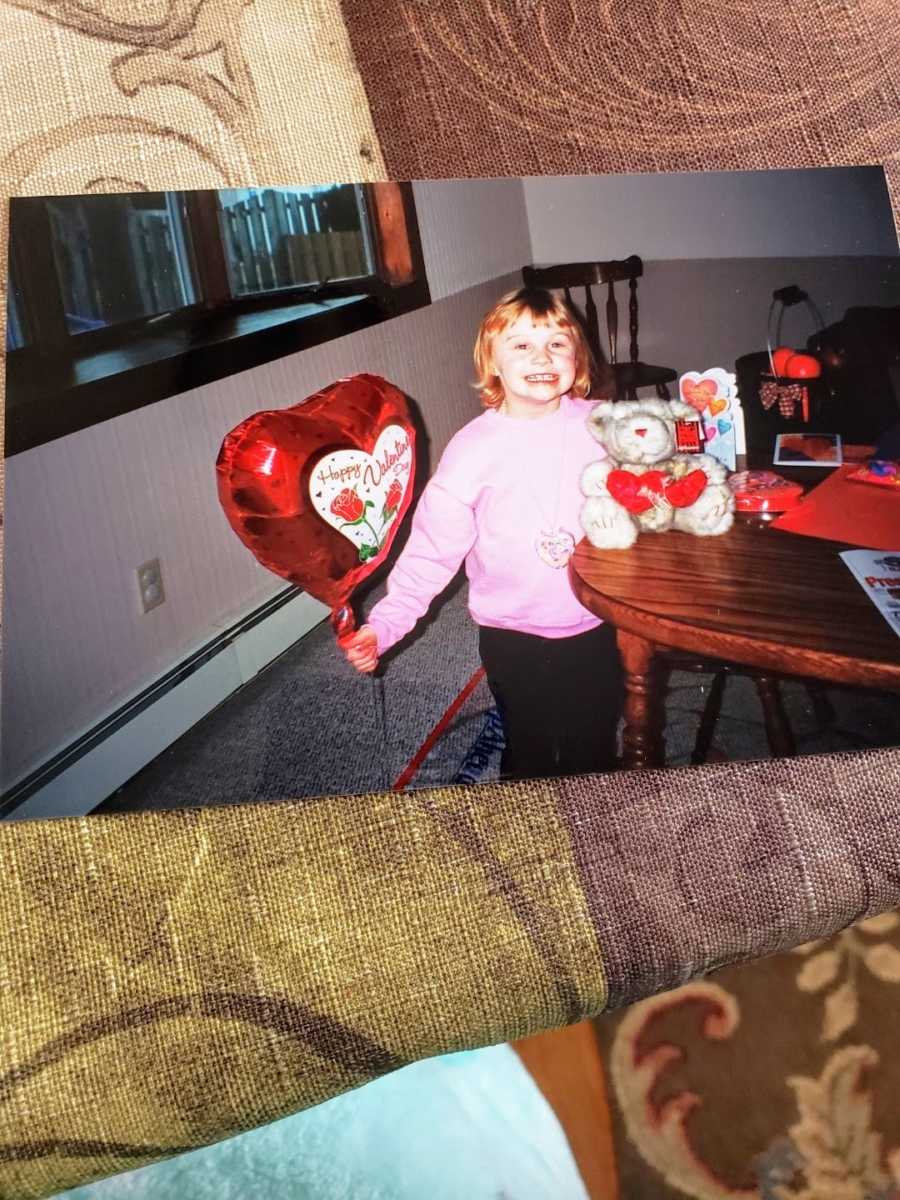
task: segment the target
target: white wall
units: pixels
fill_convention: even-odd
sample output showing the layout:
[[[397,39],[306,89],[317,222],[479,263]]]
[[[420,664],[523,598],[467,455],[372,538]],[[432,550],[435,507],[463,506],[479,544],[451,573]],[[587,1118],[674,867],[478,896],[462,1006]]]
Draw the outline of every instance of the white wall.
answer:
[[[413,184],[423,250],[432,298],[437,299],[508,273],[516,273],[533,260],[523,185],[521,179],[484,179],[417,182]]]
[[[884,175],[880,167],[780,171],[529,178],[523,182],[534,264],[623,258],[635,252],[646,261],[697,258],[789,257],[897,254],[898,245]]]

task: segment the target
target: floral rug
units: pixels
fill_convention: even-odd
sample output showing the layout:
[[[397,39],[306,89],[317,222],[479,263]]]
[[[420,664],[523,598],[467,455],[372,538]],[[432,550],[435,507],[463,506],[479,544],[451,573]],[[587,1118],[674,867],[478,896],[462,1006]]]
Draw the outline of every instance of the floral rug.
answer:
[[[893,912],[870,919],[826,941],[810,943],[788,953],[726,970],[595,1021],[607,1070],[621,1196],[628,1200],[690,1198],[703,1200],[900,1200],[900,914]]]

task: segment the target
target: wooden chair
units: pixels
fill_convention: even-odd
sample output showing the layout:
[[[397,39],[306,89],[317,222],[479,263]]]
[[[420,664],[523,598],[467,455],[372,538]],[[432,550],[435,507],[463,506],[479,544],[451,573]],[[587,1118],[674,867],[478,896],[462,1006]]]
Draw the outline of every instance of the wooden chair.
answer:
[[[638,389],[652,386],[660,398],[671,399],[667,385],[678,378],[674,369],[646,364],[639,360],[637,279],[643,275],[643,262],[638,256],[632,255],[625,259],[602,262],[571,263],[540,267],[532,265],[522,268],[524,285],[563,291],[568,302],[581,317],[588,341],[599,369],[606,363],[614,379],[614,395],[616,399],[636,399]],[[628,281],[629,293],[629,356],[627,361],[619,362],[618,354],[619,313],[614,284]],[[606,284],[607,292],[605,308],[608,355],[602,349],[599,319],[591,288]],[[572,299],[571,288],[584,287],[584,312],[580,311]]]

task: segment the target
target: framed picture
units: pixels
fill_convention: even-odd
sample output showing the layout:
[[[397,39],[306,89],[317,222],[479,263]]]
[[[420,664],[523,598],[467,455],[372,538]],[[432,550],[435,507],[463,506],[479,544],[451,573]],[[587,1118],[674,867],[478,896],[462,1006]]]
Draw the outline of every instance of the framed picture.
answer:
[[[785,433],[776,436],[774,459],[774,465],[822,467],[836,467],[841,465],[843,461],[841,438],[839,434],[821,433]]]

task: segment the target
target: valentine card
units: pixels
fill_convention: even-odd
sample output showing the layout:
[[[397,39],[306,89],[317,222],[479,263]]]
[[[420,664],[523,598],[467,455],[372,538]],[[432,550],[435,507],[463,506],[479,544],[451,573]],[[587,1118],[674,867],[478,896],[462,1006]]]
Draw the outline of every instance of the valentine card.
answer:
[[[679,378],[679,396],[699,413],[705,442],[705,452],[717,458],[730,470],[736,470],[736,454],[745,452],[745,440],[743,414],[736,392],[735,375],[715,366],[703,372],[687,372]]]

